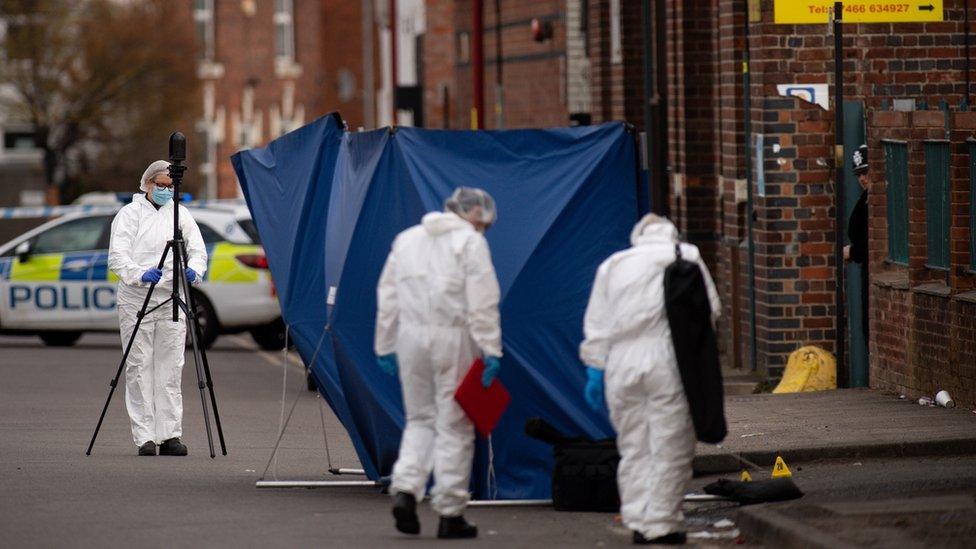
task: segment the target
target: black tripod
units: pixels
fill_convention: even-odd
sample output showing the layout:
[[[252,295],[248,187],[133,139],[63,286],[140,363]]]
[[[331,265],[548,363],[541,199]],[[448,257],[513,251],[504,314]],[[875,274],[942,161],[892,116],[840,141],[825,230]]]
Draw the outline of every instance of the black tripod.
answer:
[[[178,322],[181,309],[185,317],[191,337],[194,359],[204,416],[211,459],[215,456],[208,406],[204,389],[208,389],[216,427],[218,433],[222,454],[227,454],[208,361],[204,350],[199,343],[200,338],[190,285],[184,267],[189,260],[179,221],[180,186],[185,168],[182,164],[186,157],[186,143],[184,135],[178,131],[170,135],[169,146],[170,161],[169,174],[173,181],[174,193],[174,238],[168,241],[157,266],[158,269],[163,269],[168,253],[172,253],[173,283],[171,297],[149,310],[149,305],[156,283],[151,284],[137,318],[135,326],[129,339],[115,377],[111,380],[109,393],[86,453],[90,455],[107,410],[125,365],[141,323],[145,317],[169,303],[173,304],[173,322]],[[186,300],[179,297],[181,287]]]

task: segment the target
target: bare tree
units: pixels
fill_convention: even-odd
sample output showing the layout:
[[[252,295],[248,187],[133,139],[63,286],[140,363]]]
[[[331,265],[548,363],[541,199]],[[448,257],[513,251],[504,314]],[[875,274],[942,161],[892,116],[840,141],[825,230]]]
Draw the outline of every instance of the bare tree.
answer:
[[[6,84],[15,94],[5,107],[34,126],[36,145],[42,151],[49,203],[60,203],[71,187],[132,188],[148,161],[165,156],[166,137],[173,130],[190,128],[198,116],[198,80],[196,76],[196,47],[187,3],[165,0],[0,0],[0,14],[8,24],[3,43],[5,55],[0,64],[0,83]]]

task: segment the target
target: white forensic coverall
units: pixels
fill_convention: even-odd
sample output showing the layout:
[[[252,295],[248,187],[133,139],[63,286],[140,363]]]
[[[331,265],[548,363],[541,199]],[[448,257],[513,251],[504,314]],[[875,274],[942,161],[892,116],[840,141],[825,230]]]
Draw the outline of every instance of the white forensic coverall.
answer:
[[[377,290],[378,304],[375,350],[377,357],[397,353],[406,419],[398,457],[393,470],[391,493],[406,492],[421,502],[432,469],[435,480],[432,496],[432,508],[443,517],[461,516],[469,499],[469,485],[474,449],[474,427],[453,397],[458,385],[478,355],[502,357],[501,333],[498,307],[499,288],[486,239],[470,223],[453,213],[428,213],[419,225],[402,232],[395,240],[382,273]]]
[[[584,321],[585,338],[579,353],[584,364],[605,371],[605,395],[621,458],[617,468],[622,520],[627,527],[651,539],[684,530],[681,508],[688,481],[691,477],[696,438],[676,360],[664,300],[664,270],[674,261],[678,232],[670,221],[652,214],[642,219],[631,232],[632,247],[611,256],[598,269]],[[720,310],[720,304],[714,284],[696,246],[681,243],[682,257],[700,265],[705,280],[714,322]]]
[[[126,387],[125,400],[135,444],[139,447],[150,440],[158,444],[182,435],[182,401],[181,386],[186,330],[185,316],[181,313],[179,322],[172,322],[172,304],[167,304],[143,318],[126,363]],[[135,194],[132,202],[119,211],[112,223],[108,263],[109,269],[119,277],[117,302],[123,351],[136,324],[136,316],[143,304],[150,284],[140,280],[147,269],[156,267],[167,242],[173,238],[173,200],[157,210],[144,193]],[[196,284],[202,279],[207,267],[207,251],[198,226],[187,209],[180,205],[180,224],[188,255],[188,266],[197,273]],[[149,307],[151,309],[171,296],[173,277],[172,250],[167,255],[161,278],[153,292]]]

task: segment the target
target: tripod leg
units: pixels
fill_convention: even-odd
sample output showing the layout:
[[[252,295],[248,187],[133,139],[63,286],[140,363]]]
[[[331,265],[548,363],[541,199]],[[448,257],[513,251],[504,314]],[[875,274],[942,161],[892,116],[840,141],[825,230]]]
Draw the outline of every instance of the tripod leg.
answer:
[[[140,310],[137,314],[136,323],[130,336],[115,376],[110,383],[110,391],[104,405],[89,445],[86,451],[86,455],[90,455],[94,444],[105,416],[119,379],[125,366],[135,338],[149,305],[156,283],[152,283],[149,288],[143,304]],[[171,243],[167,243],[157,268],[161,269],[165,261],[168,252],[170,251]]]
[[[197,336],[197,329],[194,316],[192,312],[184,301],[177,297],[175,303],[184,313],[190,331],[193,350],[195,367],[198,380],[198,386],[200,393],[210,453],[212,460],[215,456],[213,440],[208,408],[204,391],[205,387],[200,348]],[[189,295],[189,285],[187,280],[185,271],[174,272],[174,286],[178,285],[183,287],[184,295]],[[178,242],[177,247],[183,244]]]
[[[203,370],[211,401],[211,406],[221,448],[222,455],[226,456],[227,452],[212,380],[206,349],[199,347],[199,351],[202,359]],[[189,320],[189,329],[194,330],[198,342],[202,337],[199,332],[199,327],[196,321],[195,315],[186,315]],[[195,306],[191,292],[187,291],[185,295],[187,307],[190,311],[195,311]],[[184,265],[189,263],[184,251]]]

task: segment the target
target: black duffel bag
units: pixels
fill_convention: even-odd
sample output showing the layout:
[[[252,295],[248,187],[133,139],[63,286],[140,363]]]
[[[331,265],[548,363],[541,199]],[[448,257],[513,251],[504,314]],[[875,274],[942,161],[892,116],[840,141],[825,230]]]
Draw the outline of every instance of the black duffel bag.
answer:
[[[526,423],[525,432],[532,437],[552,445],[554,449],[554,465],[552,481],[553,506],[558,511],[591,512],[619,512],[620,504],[616,476],[620,457],[613,439],[592,441],[584,439],[567,437],[539,418],[532,418]]]
[[[721,442],[728,433],[724,409],[724,391],[717,343],[711,320],[711,310],[703,274],[698,264],[682,258],[680,244],[675,244],[676,260],[666,268],[664,279],[664,289],[667,314],[678,367],[698,441],[715,444]]]

